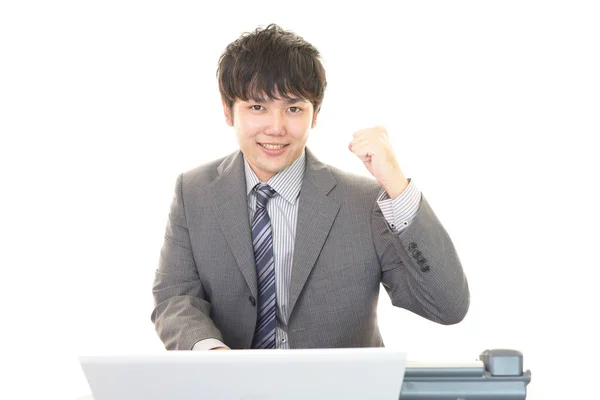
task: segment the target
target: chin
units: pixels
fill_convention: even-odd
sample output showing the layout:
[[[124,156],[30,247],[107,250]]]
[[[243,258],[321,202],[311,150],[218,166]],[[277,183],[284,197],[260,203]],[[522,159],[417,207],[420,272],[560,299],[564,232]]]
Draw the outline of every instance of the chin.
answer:
[[[276,174],[284,170],[289,165],[285,164],[281,164],[279,165],[270,165],[266,166],[263,170],[273,174]]]

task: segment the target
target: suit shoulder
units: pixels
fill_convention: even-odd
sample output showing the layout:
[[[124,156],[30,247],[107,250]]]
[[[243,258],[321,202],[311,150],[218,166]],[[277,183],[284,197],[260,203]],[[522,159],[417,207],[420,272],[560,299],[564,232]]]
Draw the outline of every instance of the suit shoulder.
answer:
[[[356,193],[360,193],[377,195],[380,191],[382,189],[378,182],[371,176],[362,175],[345,171],[330,165],[326,165],[336,180],[338,185],[345,191]]]
[[[202,164],[181,173],[184,183],[193,184],[206,184],[213,181],[219,177],[221,168],[227,168],[227,164],[236,156],[238,152],[236,152],[220,158]]]
[[[218,159],[214,160],[201,164],[182,173],[183,179],[187,181],[204,180],[208,179],[210,181],[214,180],[218,175],[218,167],[223,161],[225,157]]]

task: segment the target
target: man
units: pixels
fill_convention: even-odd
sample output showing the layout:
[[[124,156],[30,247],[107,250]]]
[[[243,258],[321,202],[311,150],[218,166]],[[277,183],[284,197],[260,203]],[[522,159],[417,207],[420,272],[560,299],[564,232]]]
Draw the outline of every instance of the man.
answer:
[[[352,175],[322,163],[305,147],[310,129],[315,127],[326,87],[326,75],[317,49],[293,33],[271,25],[242,36],[227,47],[220,59],[217,73],[226,123],[235,129],[240,151],[179,175],[153,289],[155,307],[151,318],[167,350],[376,347],[383,346],[376,315],[380,283],[385,287],[393,304],[441,324],[456,324],[464,318],[469,307],[469,288],[451,239],[414,183],[403,176],[383,126],[356,131],[348,147],[363,163],[375,179]]]

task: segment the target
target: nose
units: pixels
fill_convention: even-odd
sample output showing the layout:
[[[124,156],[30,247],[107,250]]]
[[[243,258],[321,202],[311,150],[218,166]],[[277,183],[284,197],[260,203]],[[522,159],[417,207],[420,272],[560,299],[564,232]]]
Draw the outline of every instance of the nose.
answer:
[[[281,136],[285,135],[285,121],[283,116],[278,113],[273,113],[270,117],[265,130],[266,134],[274,136]]]

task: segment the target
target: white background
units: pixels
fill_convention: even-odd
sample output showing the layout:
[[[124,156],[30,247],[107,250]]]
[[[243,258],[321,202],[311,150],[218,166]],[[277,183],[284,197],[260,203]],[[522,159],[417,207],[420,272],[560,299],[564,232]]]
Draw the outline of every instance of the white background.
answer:
[[[392,306],[383,291],[379,318],[386,346],[402,349],[415,361],[474,361],[485,348],[511,348],[523,351],[525,368],[533,371],[528,400],[597,397],[598,339],[598,228],[600,221],[598,188],[600,117],[600,13],[593,1],[455,1],[385,2],[369,0],[361,3],[312,1],[226,2],[207,5],[196,2],[3,2],[0,6],[0,126],[1,244],[2,358],[9,371],[3,373],[2,390],[16,390],[8,398],[72,398],[90,392],[75,356],[83,354],[163,351],[149,318],[153,307],[151,288],[177,173],[236,150],[235,136],[222,117],[215,73],[220,51],[243,32],[274,22],[303,36],[322,51],[329,82],[318,126],[311,134],[308,146],[324,161],[356,173],[369,173],[347,149],[353,131],[378,124],[387,127],[403,170],[422,190],[453,239],[470,282],[472,304],[467,318],[456,326],[440,326]]]

